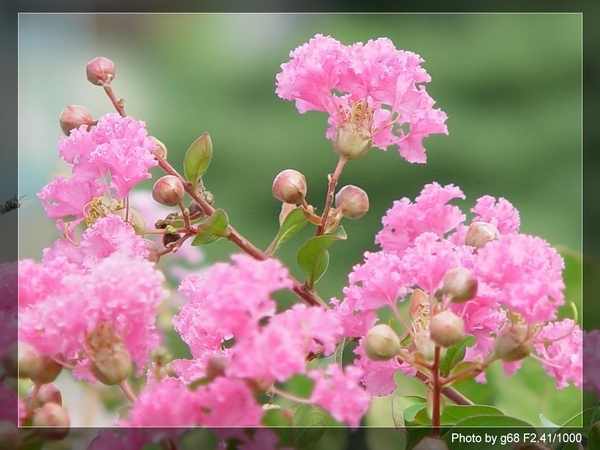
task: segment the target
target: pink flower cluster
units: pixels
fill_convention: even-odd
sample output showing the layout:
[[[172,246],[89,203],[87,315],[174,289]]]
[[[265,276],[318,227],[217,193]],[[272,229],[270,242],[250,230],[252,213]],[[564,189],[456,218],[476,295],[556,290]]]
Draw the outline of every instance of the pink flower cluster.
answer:
[[[412,163],[424,163],[426,158],[422,140],[433,133],[449,134],[445,123],[447,117],[444,112],[432,107],[435,103],[422,84],[429,82],[431,78],[420,65],[424,60],[417,54],[407,51],[397,50],[389,39],[383,38],[346,46],[331,37],[319,34],[290,53],[291,60],[281,66],[281,71],[276,77],[276,94],[283,99],[295,100],[297,109],[301,113],[313,110],[329,113],[327,137],[332,140],[337,128],[344,123],[353,123],[366,130],[372,138],[372,145],[384,150],[389,146],[398,145],[400,156]]]
[[[113,200],[125,198],[133,186],[143,180],[151,177],[148,170],[158,164],[152,152],[158,145],[147,133],[144,122],[113,113],[106,115],[99,119],[96,126],[89,131],[87,124],[71,131],[70,135],[59,142],[59,153],[65,162],[73,166],[71,177],[57,176],[38,194],[49,218],[59,219],[59,227],[65,217],[72,216],[74,226],[85,218],[87,208],[93,198],[107,196]]]
[[[355,352],[360,357],[355,364],[364,369],[363,383],[373,395],[385,395],[395,390],[394,373],[398,370],[414,375],[414,368],[395,359],[381,362],[368,359],[364,351],[364,335],[378,321],[376,310],[386,307],[399,314],[397,305],[418,287],[426,293],[432,308],[444,274],[450,269],[460,267],[467,269],[478,279],[477,296],[465,303],[450,303],[451,310],[463,319],[466,333],[475,336],[477,344],[467,349],[465,361],[483,361],[493,350],[495,336],[508,328],[517,316],[533,331],[537,330],[534,346],[547,372],[556,378],[559,389],[571,382],[581,387],[581,334],[578,326],[571,320],[556,322],[558,308],[564,304],[562,273],[564,263],[561,256],[541,238],[517,233],[520,224],[518,211],[507,201],[486,196],[479,199],[471,210],[474,214],[473,221],[495,224],[500,232],[499,238],[479,248],[464,244],[467,232],[466,217],[457,206],[449,204],[452,199],[464,199],[463,191],[452,185],[442,186],[434,183],[426,185],[413,204],[408,198],[396,201],[383,219],[383,228],[375,238],[381,247],[381,251],[365,253],[364,262],[353,267],[343,301],[333,301],[346,335],[362,338]],[[512,372],[520,366],[520,361],[505,364],[506,370]],[[482,373],[478,380],[485,380]]]
[[[295,374],[308,375],[316,381],[311,398],[305,401],[322,406],[338,420],[356,427],[369,406],[369,396],[359,384],[360,369],[350,366],[344,371],[333,365],[324,373],[317,371],[307,372],[306,356],[310,353],[332,354],[343,330],[331,311],[299,304],[283,312],[276,313],[276,303],[271,297],[272,292],[293,286],[287,271],[278,260],[271,259],[259,261],[242,254],[232,256],[233,264],[217,263],[203,276],[189,275],[179,287],[188,302],[173,320],[175,329],[189,346],[193,359],[174,360],[173,365],[177,378],[169,377],[151,381],[134,406],[126,423],[137,426],[191,425],[224,426],[258,426],[263,415],[262,406],[256,401],[256,393],[268,391],[270,384],[287,381]],[[203,378],[211,381],[189,390],[186,386]],[[155,414],[164,407],[169,413]]]
[[[167,292],[161,287],[165,277],[146,259],[148,252],[145,242],[135,234],[131,226],[114,214],[98,220],[85,232],[78,247],[64,239],[56,241],[53,247],[46,249],[41,263],[30,260],[19,261],[19,339],[33,346],[41,353],[63,359],[67,364],[74,365],[74,374],[79,378],[94,382],[95,378],[90,371],[91,364],[89,334],[101,327],[108,325],[114,329],[115,339],[122,341],[140,373],[148,362],[149,352],[158,345],[159,337],[155,329],[155,319],[159,302],[167,296]]]

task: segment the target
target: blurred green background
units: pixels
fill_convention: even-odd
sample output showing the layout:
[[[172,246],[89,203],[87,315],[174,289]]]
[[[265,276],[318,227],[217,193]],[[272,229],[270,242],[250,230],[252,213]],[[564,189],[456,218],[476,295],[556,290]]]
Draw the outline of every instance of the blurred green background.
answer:
[[[319,32],[348,44],[388,36],[399,49],[414,51],[425,59],[424,67],[433,78],[426,89],[448,116],[449,135],[426,138],[427,165],[409,165],[393,149],[383,152],[374,148],[364,159],[348,164],[339,183],[360,185],[370,195],[371,209],[360,221],[343,223],[350,238],[331,247],[332,266],[318,285],[322,298],[340,297],[350,268],[361,261],[363,251],[378,249],[372,240],[381,227],[381,217],[396,199],[406,196],[413,199],[427,182],[452,183],[461,187],[468,200],[458,203],[466,213],[478,197],[487,194],[508,199],[521,212],[522,232],[541,236],[554,245],[581,251],[582,183],[581,14],[200,14],[54,15],[26,14],[19,17],[19,194],[26,194],[31,201],[20,213],[20,257],[40,259],[41,251],[59,236],[54,224],[45,217],[35,194],[61,169],[55,145],[61,136],[57,118],[67,104],[85,104],[97,118],[113,110],[103,92],[85,80],[85,63],[99,55],[114,60],[117,74],[112,87],[124,99],[128,114],[146,121],[149,132],[167,145],[171,164],[180,168],[184,151],[202,132],[209,131],[215,148],[212,164],[203,181],[215,197],[215,205],[226,210],[234,227],[260,247],[265,249],[278,229],[279,204],[270,194],[272,180],[279,171],[290,167],[305,173],[309,188],[308,201],[321,209],[328,175],[337,163],[329,141],[325,140],[326,114],[313,112],[300,116],[292,103],[275,96],[275,76],[291,51]],[[577,390],[568,390],[548,400],[549,406],[535,404],[536,393],[520,416],[539,424],[540,406],[554,411],[545,415],[559,424],[578,411]],[[221,241],[204,248],[206,262],[225,259],[236,248]],[[278,255],[300,276],[293,260],[300,238],[293,239]],[[485,401],[497,401],[510,408],[510,392],[497,393]],[[539,370],[522,378],[544,376]],[[503,381],[497,371],[489,376]]]

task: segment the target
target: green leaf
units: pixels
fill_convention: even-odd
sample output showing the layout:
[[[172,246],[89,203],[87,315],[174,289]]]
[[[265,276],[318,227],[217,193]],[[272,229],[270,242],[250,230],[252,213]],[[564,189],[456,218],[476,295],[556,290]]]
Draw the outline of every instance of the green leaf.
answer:
[[[213,213],[206,221],[199,225],[197,234],[192,242],[192,246],[196,246],[209,244],[223,237],[227,237],[229,233],[228,228],[229,223],[227,214],[221,209],[216,209]]]
[[[447,349],[445,357],[441,364],[440,369],[442,376],[446,378],[450,372],[458,363],[462,362],[466,352],[466,348],[471,346],[475,344],[475,340],[474,336],[470,335],[465,337],[460,341],[451,347]]]
[[[319,441],[323,435],[327,421],[327,415],[322,409],[316,406],[304,404],[295,406],[291,409],[295,410],[292,417],[293,434],[294,448],[299,449],[307,448]]]
[[[401,428],[405,427],[405,411],[409,408],[415,405],[422,405],[424,408],[426,404],[426,399],[422,397],[416,396],[400,396],[392,398],[392,417],[394,424],[397,428]]]
[[[329,263],[329,254],[327,250],[332,243],[339,240],[345,240],[347,237],[343,227],[339,227],[333,234],[317,236],[311,238],[306,241],[299,250],[297,254],[297,260],[298,264],[305,274],[307,286],[312,289],[316,283],[326,271]]]
[[[213,149],[211,139],[209,134],[206,132],[192,143],[186,152],[184,159],[184,173],[187,180],[193,184],[197,183],[199,179],[207,170],[211,160]]]
[[[490,416],[504,416],[504,414],[497,408],[491,406],[481,405],[448,405],[442,410],[441,421],[442,426],[449,426],[471,417],[481,416],[485,415]],[[415,425],[430,425],[431,422],[425,409],[416,413],[412,420]]]
[[[298,207],[289,212],[283,221],[275,238],[269,247],[267,252],[269,255],[273,255],[279,247],[290,239],[300,231],[308,222],[301,207]]]
[[[342,358],[345,346],[346,346],[346,338],[343,338],[338,344],[334,353],[328,357],[320,358],[316,364],[316,368],[321,369],[325,368],[331,364],[342,364]]]
[[[589,431],[588,438],[588,444],[590,449],[595,449],[600,448],[600,422],[595,422],[592,426]]]
[[[553,432],[559,428],[561,427],[559,425],[554,423],[547,418],[546,418],[544,414],[540,414],[540,419],[542,427],[543,427],[549,431]]]

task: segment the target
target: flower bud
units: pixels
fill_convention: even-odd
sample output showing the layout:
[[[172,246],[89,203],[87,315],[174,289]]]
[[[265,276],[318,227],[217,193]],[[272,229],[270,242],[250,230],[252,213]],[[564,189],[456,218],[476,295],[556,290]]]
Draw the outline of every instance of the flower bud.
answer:
[[[473,222],[468,228],[465,240],[465,244],[479,249],[484,247],[487,243],[499,239],[500,234],[496,227],[486,222]]]
[[[336,130],[334,134],[333,141],[334,151],[339,155],[345,157],[349,160],[357,160],[361,158],[369,151],[372,146],[372,135],[365,127],[357,125],[358,124],[350,122],[348,123],[342,123]]]
[[[494,350],[497,356],[503,361],[510,362],[521,360],[530,354],[533,348],[533,338],[528,336],[528,327],[524,324],[516,324],[498,336],[494,343]]]
[[[431,338],[436,345],[443,347],[450,347],[460,341],[464,336],[464,320],[449,310],[444,310],[431,317],[429,330]]]
[[[460,267],[450,269],[446,272],[442,280],[442,292],[451,297],[451,301],[459,303],[473,299],[477,295],[478,281],[477,279],[468,269]]]
[[[102,383],[109,386],[116,385],[122,382],[131,374],[133,367],[132,361],[128,351],[121,342],[102,348],[95,352],[93,360],[93,364],[90,369],[91,373]]]
[[[28,378],[38,384],[44,384],[54,381],[63,367],[48,356],[40,354],[36,349],[29,345],[24,343],[19,343],[19,352],[18,361],[20,378]]]
[[[144,236],[146,232],[146,225],[145,220],[139,211],[132,208],[124,208],[118,210],[117,213],[122,220],[130,224],[134,230],[135,234],[139,236]]]
[[[412,450],[448,450],[449,448],[446,442],[440,438],[436,438],[427,436],[418,442]]]
[[[385,324],[379,324],[371,328],[367,333],[365,339],[365,354],[371,359],[377,361],[383,361],[388,360],[396,356],[400,346],[400,342],[398,336],[391,327]]]
[[[46,403],[34,412],[32,420],[32,426],[37,427],[46,427],[37,431],[38,433],[43,439],[50,440],[61,440],[68,435],[69,431],[70,421],[66,410],[61,406],[55,403]]]
[[[166,175],[157,180],[152,189],[152,196],[155,201],[166,206],[176,206],[180,204],[184,196],[185,192],[184,185],[180,178],[172,175]]]
[[[198,214],[202,216],[204,213],[202,208],[199,204],[194,201],[193,201],[189,203],[188,209],[190,213],[190,216],[194,216]]]
[[[91,112],[86,107],[78,105],[71,105],[66,107],[65,107],[61,113],[59,121],[61,129],[65,135],[69,135],[71,130],[78,128],[82,125],[93,125],[94,121]]]
[[[99,85],[110,84],[115,75],[115,64],[110,60],[103,57],[97,57],[86,64],[86,77],[93,85]]]
[[[162,242],[164,247],[167,248],[171,247],[174,244],[181,238],[180,234],[176,233],[167,233],[163,235]]]
[[[155,142],[157,146],[154,151],[155,151],[156,155],[157,155],[163,159],[167,160],[168,150],[164,143],[152,136],[151,137]]]
[[[426,362],[433,362],[435,357],[435,344],[430,337],[428,330],[423,330],[413,334],[413,337],[409,346],[409,350],[412,352],[416,352],[420,354]],[[445,352],[445,348],[441,350]]]
[[[157,263],[160,259],[160,256],[158,247],[156,243],[155,242],[148,239],[143,239],[146,244],[149,253],[147,259],[149,261],[153,263]]]
[[[296,204],[301,202],[305,197],[307,193],[307,187],[306,180],[303,174],[293,169],[286,169],[279,173],[275,178],[273,182],[272,189],[273,196],[277,199],[285,203]]]
[[[335,199],[336,208],[342,208],[342,213],[346,218],[354,220],[363,216],[369,209],[369,200],[365,191],[353,185],[346,185],[336,194]]]
[[[40,386],[37,395],[37,400],[39,403],[31,409],[34,409],[38,407],[47,403],[55,403],[58,405],[62,405],[62,395],[59,388],[53,383],[48,383]],[[32,386],[27,393],[27,397],[31,397],[34,389]]]

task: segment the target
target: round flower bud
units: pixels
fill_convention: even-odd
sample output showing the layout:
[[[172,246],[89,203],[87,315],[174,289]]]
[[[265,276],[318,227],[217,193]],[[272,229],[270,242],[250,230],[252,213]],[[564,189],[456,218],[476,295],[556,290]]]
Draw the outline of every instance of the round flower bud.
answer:
[[[155,242],[148,239],[144,239],[145,244],[146,243],[149,253],[147,258],[149,262],[156,263],[160,260],[160,256],[158,247],[156,243]]]
[[[349,160],[357,160],[361,158],[369,151],[372,146],[372,135],[366,128],[350,122],[341,124],[336,130],[334,134],[333,141],[334,151],[339,155],[345,157]]]
[[[116,385],[125,380],[132,373],[133,365],[129,353],[122,343],[118,342],[111,346],[103,347],[94,352],[93,364],[90,369],[93,375],[102,383],[109,386]]]
[[[59,121],[61,129],[65,135],[69,135],[71,130],[78,128],[82,125],[93,125],[94,121],[91,112],[86,107],[78,105],[71,105],[66,107],[65,107],[61,113]]]
[[[55,403],[46,403],[34,412],[32,420],[32,426],[37,427],[45,427],[38,430],[37,431],[42,438],[48,440],[61,440],[68,435],[69,431],[70,421],[66,410],[61,406]]]
[[[139,211],[132,208],[128,209],[124,208],[117,211],[117,215],[124,221],[130,224],[134,230],[135,234],[139,236],[144,236],[146,233],[146,225],[145,220]]]
[[[486,222],[473,222],[468,228],[465,240],[465,244],[479,249],[484,247],[487,243],[499,239],[500,234],[496,227]]]
[[[440,438],[435,438],[427,436],[417,443],[413,449],[414,450],[448,450],[449,448],[445,441]]]
[[[306,180],[303,174],[293,169],[286,169],[279,173],[275,178],[273,182],[272,189],[273,196],[277,199],[285,203],[294,204],[300,203],[305,197],[307,193],[307,187]]]
[[[40,386],[35,399],[32,397],[35,392],[35,386],[33,386],[29,389],[25,398],[29,410],[34,410],[43,405],[47,403],[54,403],[62,406],[62,396],[60,391],[56,385],[52,383],[48,383]]]
[[[184,185],[180,178],[172,175],[166,175],[157,180],[152,189],[152,196],[155,201],[166,206],[176,206],[180,204],[184,196],[185,192]]]
[[[109,84],[115,75],[115,64],[110,60],[103,57],[97,57],[86,64],[86,77],[93,85],[100,85]]]
[[[464,320],[449,310],[444,310],[431,317],[429,330],[431,338],[436,345],[443,347],[450,347],[460,341],[464,336]]]
[[[188,209],[190,213],[190,216],[194,216],[198,214],[200,215],[204,215],[202,207],[200,205],[194,201],[193,201],[189,204]]]
[[[450,296],[451,301],[459,303],[473,299],[477,295],[478,281],[477,279],[468,269],[461,267],[451,269],[446,272],[442,280],[442,292]]]
[[[346,185],[336,194],[335,199],[336,207],[342,208],[342,213],[344,217],[354,220],[363,216],[369,209],[369,200],[365,191],[353,185]]]
[[[503,361],[510,362],[521,360],[530,354],[533,348],[533,339],[527,337],[528,331],[527,326],[523,324],[516,324],[497,337],[494,343],[494,350],[497,356]]]
[[[54,381],[63,367],[48,356],[40,354],[36,349],[29,345],[24,343],[19,343],[19,354],[18,358],[19,374],[19,378],[28,378],[38,384],[44,384]]]
[[[365,354],[371,359],[377,361],[383,361],[388,360],[396,356],[400,346],[400,342],[398,336],[391,327],[385,324],[379,324],[371,328],[367,333],[365,339]]]

